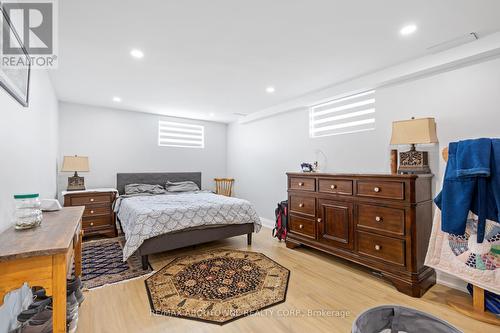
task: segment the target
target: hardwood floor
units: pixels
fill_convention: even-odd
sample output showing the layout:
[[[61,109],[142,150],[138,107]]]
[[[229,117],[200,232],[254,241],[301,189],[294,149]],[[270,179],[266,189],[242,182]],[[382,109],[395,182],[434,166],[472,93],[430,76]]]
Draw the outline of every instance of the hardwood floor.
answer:
[[[261,252],[273,259],[290,270],[291,274],[286,302],[267,309],[260,313],[234,321],[222,326],[190,320],[156,315],[151,315],[148,298],[142,278],[96,289],[85,293],[86,298],[81,307],[77,333],[119,332],[251,332],[350,332],[352,323],[358,314],[370,307],[385,304],[397,304],[412,307],[432,314],[449,322],[465,332],[494,332],[499,328],[463,316],[445,305],[445,296],[468,297],[466,294],[441,285],[436,285],[420,299],[410,297],[396,291],[394,287],[380,278],[374,276],[365,268],[308,248],[286,249],[284,242],[280,243],[271,238],[269,229],[263,228],[260,233],[256,234],[252,246],[246,246],[246,235],[198,246],[194,249],[172,251],[165,254],[150,256],[150,262],[155,270],[161,268],[173,257],[206,249],[223,247]]]

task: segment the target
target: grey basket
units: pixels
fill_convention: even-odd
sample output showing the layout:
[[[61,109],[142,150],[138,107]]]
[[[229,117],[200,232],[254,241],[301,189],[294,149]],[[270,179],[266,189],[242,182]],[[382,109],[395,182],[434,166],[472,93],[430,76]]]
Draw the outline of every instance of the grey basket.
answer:
[[[354,322],[352,328],[352,333],[398,333],[402,332],[411,333],[464,333],[448,323],[438,318],[418,310],[394,305],[385,305],[369,309],[359,315]]]

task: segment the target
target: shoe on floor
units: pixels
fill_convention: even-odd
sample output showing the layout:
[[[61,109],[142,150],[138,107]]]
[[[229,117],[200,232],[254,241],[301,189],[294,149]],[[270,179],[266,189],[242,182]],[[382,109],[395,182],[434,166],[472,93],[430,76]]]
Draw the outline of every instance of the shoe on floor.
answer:
[[[67,280],[67,293],[69,294],[73,292],[75,293],[75,296],[79,305],[83,302],[84,298],[82,291],[81,292],[83,285],[82,287],[81,279],[79,278],[73,278],[75,279]]]
[[[78,277],[78,278],[67,279],[67,290],[70,291],[74,291],[78,289],[83,289],[83,286],[80,278]]]
[[[52,297],[45,296],[42,298],[35,298],[35,299],[32,304],[29,305],[28,309],[31,309],[48,306],[52,304]]]
[[[76,313],[78,312],[79,305],[74,292],[71,292],[73,293],[67,295],[67,314],[68,316],[72,316]]]
[[[34,303],[28,307],[29,308],[23,311],[17,316],[17,320],[22,323],[27,321],[29,320],[50,305],[51,301],[51,299],[47,298],[49,299],[44,300]]]
[[[53,327],[52,314],[52,310],[44,310],[38,314],[38,321],[28,321],[24,323],[19,327],[14,330],[10,331],[9,333],[53,333],[52,325]]]

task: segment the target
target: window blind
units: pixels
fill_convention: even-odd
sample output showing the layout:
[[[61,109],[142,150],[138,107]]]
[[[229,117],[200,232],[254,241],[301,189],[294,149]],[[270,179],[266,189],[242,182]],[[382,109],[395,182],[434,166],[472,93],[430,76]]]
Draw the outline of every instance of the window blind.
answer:
[[[310,107],[310,137],[314,138],[318,137],[351,133],[366,131],[375,129],[375,90],[372,90],[323,103]]]
[[[204,148],[204,126],[198,125],[165,121],[159,120],[158,142],[159,146],[181,147],[190,148]]]

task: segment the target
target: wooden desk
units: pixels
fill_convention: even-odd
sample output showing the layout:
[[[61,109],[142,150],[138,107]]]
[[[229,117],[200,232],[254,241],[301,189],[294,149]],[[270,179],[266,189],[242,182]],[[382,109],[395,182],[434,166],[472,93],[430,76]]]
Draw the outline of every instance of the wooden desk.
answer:
[[[43,220],[40,227],[21,231],[15,230],[13,226],[0,234],[0,305],[3,304],[5,294],[12,290],[20,288],[25,281],[31,286],[43,286],[49,295],[53,296],[53,332],[66,333],[66,278],[71,272],[73,256],[75,263],[75,276],[81,276],[81,253],[82,231],[81,221],[84,207],[68,207],[56,212],[48,212],[43,214]]]

